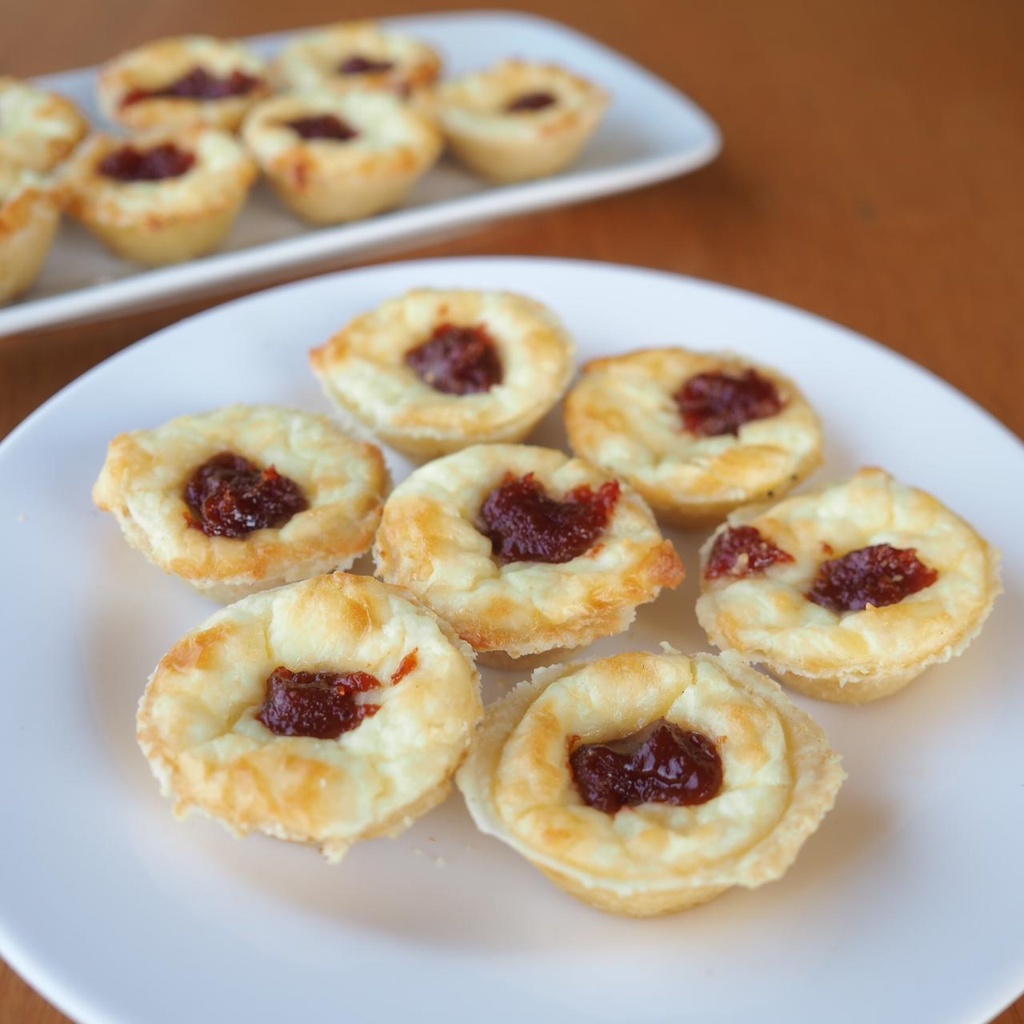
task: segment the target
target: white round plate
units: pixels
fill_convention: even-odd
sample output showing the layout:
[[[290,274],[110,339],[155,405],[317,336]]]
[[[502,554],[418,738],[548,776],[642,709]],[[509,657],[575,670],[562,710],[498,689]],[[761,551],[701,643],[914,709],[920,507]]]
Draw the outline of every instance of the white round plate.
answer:
[[[0,579],[4,698],[0,718],[0,954],[56,1005],[83,1024],[275,1024],[300,1020],[498,1022],[690,1021],[983,1023],[1024,989],[1024,692],[1018,667],[1024,569],[1024,450],[1011,434],[950,387],[874,343],[805,313],[723,287],[633,268],[535,259],[466,259],[398,264],[353,271],[260,293],[174,325],[94,369],[34,414],[0,446]],[[527,293],[554,308],[577,338],[581,360],[659,343],[733,349],[793,375],[822,414],[829,439],[819,482],[873,463],[940,497],[1003,551],[1007,592],[967,654],[928,673],[895,697],[860,708],[796,699],[824,726],[850,774],[835,807],[783,880],[754,891],[737,890],[688,913],[650,921],[609,918],[570,899],[504,846],[475,832],[457,794],[398,839],[359,843],[341,867],[330,867],[312,850],[257,836],[238,841],[211,820],[175,822],[134,742],[134,713],[149,672],[172,643],[214,608],[128,548],[111,518],[92,508],[89,492],[113,435],[232,402],[268,402],[327,410],[305,355],[351,318],[414,286],[501,288]],[[643,610],[629,635],[595,645],[594,654],[671,642],[682,651],[707,648],[693,614],[698,536],[676,538],[692,580]],[[536,439],[560,444],[557,417],[549,417]],[[515,677],[494,675],[487,683],[491,697]],[[397,478],[409,467],[392,457]]]

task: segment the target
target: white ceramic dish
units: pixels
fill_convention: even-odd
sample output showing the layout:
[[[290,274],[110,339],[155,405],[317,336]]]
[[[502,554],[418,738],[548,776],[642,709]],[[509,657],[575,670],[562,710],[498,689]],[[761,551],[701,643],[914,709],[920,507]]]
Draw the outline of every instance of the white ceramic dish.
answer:
[[[311,268],[340,257],[365,258],[467,230],[475,224],[636,188],[692,171],[715,158],[721,143],[717,126],[702,110],[673,87],[607,47],[563,25],[531,15],[512,12],[467,12],[381,20],[384,26],[419,37],[435,46],[444,56],[446,78],[484,67],[508,55],[560,63],[601,84],[613,97],[606,118],[578,160],[564,172],[551,178],[503,187],[488,184],[447,158],[420,181],[402,208],[351,224],[315,230],[287,213],[265,184],[258,185],[221,252],[177,266],[148,270],[112,256],[83,228],[65,219],[39,283],[24,299],[0,310],[0,335],[156,304],[179,296],[194,297],[242,280],[256,282],[288,269]],[[95,105],[95,67],[40,78],[40,84],[75,99],[97,127],[112,130]],[[254,38],[248,42],[264,56],[274,55],[297,31]]]
[[[1007,431],[947,385],[874,343],[800,311],[728,289],[664,274],[606,265],[523,259],[483,259],[406,263],[349,272],[268,291],[181,322],[96,368],[33,415],[0,446],[0,544],[4,702],[0,723],[0,954],[51,1000],[82,1024],[270,1024],[303,1019],[552,1022],[688,1021],[981,1024],[1024,988],[1024,894],[1018,861],[1024,845],[1024,690],[1019,681],[1019,629],[1022,619],[1024,450]],[[737,350],[792,373],[824,415],[829,438],[822,480],[873,462],[937,494],[1004,550],[1007,589],[981,635],[962,658],[935,668],[895,697],[860,708],[797,700],[825,726],[850,775],[837,804],[784,879],[754,892],[737,890],[686,914],[645,922],[607,918],[562,894],[507,848],[476,833],[457,795],[398,839],[360,843],[341,867],[331,868],[311,850],[256,836],[239,842],[210,820],[175,822],[134,742],[134,712],[148,674],[167,647],[213,607],[125,546],[113,521],[93,508],[88,494],[112,435],[237,400],[328,408],[306,364],[306,352],[355,314],[418,285],[513,288],[546,302],[565,319],[585,358],[663,342]],[[684,651],[707,646],[693,616],[694,579],[643,610],[629,635],[595,644],[594,654],[671,642]],[[697,536],[677,540],[693,577]],[[495,673],[486,684],[491,697],[516,677]],[[556,416],[536,436],[559,444]],[[392,458],[399,479],[409,467]]]

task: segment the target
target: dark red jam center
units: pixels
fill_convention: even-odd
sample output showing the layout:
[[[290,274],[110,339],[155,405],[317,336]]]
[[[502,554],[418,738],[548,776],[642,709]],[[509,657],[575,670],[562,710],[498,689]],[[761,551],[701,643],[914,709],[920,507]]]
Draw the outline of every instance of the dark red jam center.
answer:
[[[210,536],[241,538],[258,529],[281,527],[296,514],[308,508],[308,503],[299,485],[289,478],[278,473],[273,466],[263,470],[243,457],[226,450],[212,457],[194,471],[186,484],[184,498],[189,508],[187,515],[188,525]]]
[[[460,395],[485,392],[502,381],[503,369],[495,342],[481,326],[459,326],[446,323],[437,327],[429,339],[405,354],[405,361],[424,382],[440,393]]]
[[[899,549],[886,544],[879,544],[850,552],[840,557],[822,563],[807,596],[809,600],[836,613],[864,610],[867,606],[882,607],[898,603],[906,597],[930,586],[938,580],[938,573],[917,559],[915,549]]]
[[[122,100],[122,106],[128,106],[143,100],[158,98],[180,98],[196,100],[215,100],[248,94],[259,84],[259,78],[238,70],[233,71],[223,77],[215,75],[201,66],[197,66],[175,81],[163,88],[148,90],[139,88],[129,91]]]
[[[192,153],[180,149],[171,142],[145,150],[139,150],[131,145],[124,146],[110,153],[99,162],[96,170],[104,176],[121,182],[156,181],[179,177],[188,172],[196,161]]]
[[[325,114],[296,119],[285,122],[286,126],[305,140],[320,140],[347,141],[358,136],[358,132],[348,124],[334,114]]]
[[[492,542],[493,556],[502,564],[520,561],[555,563],[568,562],[589,550],[604,531],[619,496],[620,488],[617,481],[606,482],[595,492],[586,484],[568,493],[564,502],[549,497],[532,473],[520,478],[509,475],[501,485],[489,493],[480,510],[481,530]]]
[[[686,430],[699,436],[715,436],[738,433],[739,427],[748,422],[773,416],[782,409],[783,403],[773,383],[760,375],[754,369],[748,369],[738,376],[717,372],[698,374],[686,381],[674,396]]]
[[[282,736],[303,736],[321,739],[335,739],[343,733],[356,728],[364,719],[373,715],[380,709],[378,704],[356,703],[356,695],[380,687],[380,682],[372,675],[361,672],[342,674],[330,672],[294,672],[279,665],[266,680],[265,700],[256,715],[257,719],[275,734]]]
[[[569,762],[574,784],[586,805],[609,814],[616,814],[623,806],[632,807],[648,802],[666,803],[678,806],[703,804],[719,794],[723,780],[723,766],[714,742],[703,734],[684,730],[662,718],[640,732],[607,744],[580,745],[570,752]]]
[[[357,75],[389,72],[394,66],[393,62],[385,60],[378,60],[360,55],[352,55],[342,62],[338,68],[339,73],[346,75]]]
[[[505,113],[517,113],[538,111],[554,105],[557,101],[555,96],[548,92],[539,91],[522,94],[509,102],[505,108]]]
[[[749,526],[729,527],[719,535],[712,547],[704,573],[706,580],[727,576],[739,579],[756,572],[760,572],[777,563],[790,563],[794,561],[793,557],[766,538],[755,527]]]

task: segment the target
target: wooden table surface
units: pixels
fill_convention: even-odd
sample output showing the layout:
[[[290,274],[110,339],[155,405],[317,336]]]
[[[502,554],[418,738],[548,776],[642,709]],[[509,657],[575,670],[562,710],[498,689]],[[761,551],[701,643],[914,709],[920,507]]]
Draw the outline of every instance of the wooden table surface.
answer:
[[[685,91],[713,115],[723,130],[725,150],[715,163],[697,173],[640,191],[496,224],[447,244],[410,250],[402,256],[521,254],[589,258],[648,266],[727,283],[800,306],[868,335],[933,371],[972,398],[1019,435],[1024,433],[1020,350],[1024,318],[1024,5],[1017,0],[870,0],[847,4],[797,0],[733,0],[729,5],[677,0],[606,4],[576,0],[503,4],[561,20],[613,46]],[[311,0],[178,0],[173,4],[141,4],[134,0],[8,5],[0,38],[0,70],[22,77],[91,64],[150,38],[189,31],[245,35],[366,16],[472,8],[463,2]],[[181,317],[243,292],[238,289],[215,298],[0,340],[0,438],[68,381],[115,352]],[[65,1019],[0,962],[0,1021],[12,1024],[57,1024]],[[999,1024],[1024,1024],[1023,998],[996,1018]]]

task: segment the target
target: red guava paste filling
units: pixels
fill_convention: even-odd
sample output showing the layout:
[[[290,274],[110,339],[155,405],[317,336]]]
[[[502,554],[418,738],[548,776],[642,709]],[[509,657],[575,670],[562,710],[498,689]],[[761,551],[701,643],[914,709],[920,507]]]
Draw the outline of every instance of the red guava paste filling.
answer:
[[[776,545],[751,526],[729,527],[719,535],[713,544],[704,573],[706,580],[726,576],[739,579],[756,572],[762,572],[773,564],[794,562],[793,556]]]
[[[125,183],[144,181],[156,181],[183,176],[192,168],[195,162],[194,154],[180,149],[171,142],[145,150],[139,150],[131,145],[124,146],[108,154],[97,164],[97,171],[105,177]]]
[[[492,542],[493,556],[502,564],[520,561],[551,563],[565,563],[583,554],[591,548],[604,531],[620,494],[618,481],[605,482],[596,493],[587,485],[576,487],[562,502],[550,497],[531,473],[520,479],[508,474],[503,483],[489,493],[480,510],[481,530]]]
[[[194,471],[186,484],[184,498],[189,510],[186,514],[188,525],[209,535],[237,539],[261,528],[280,528],[296,514],[308,508],[308,503],[299,485],[289,478],[278,473],[273,466],[263,470],[243,457],[228,450],[213,456]]]
[[[520,113],[537,111],[548,108],[558,102],[553,94],[541,90],[523,94],[509,102],[505,107],[505,113]]]
[[[284,122],[286,126],[305,140],[318,140],[347,141],[358,136],[359,132],[334,114],[325,114],[306,117]]]
[[[422,381],[440,393],[460,395],[486,392],[503,380],[503,369],[495,342],[484,328],[476,326],[461,326],[445,323],[437,327],[429,339],[405,353],[405,363],[416,372]]]
[[[346,75],[355,75],[384,73],[393,69],[394,62],[386,60],[380,60],[356,54],[346,58],[338,67],[338,73]]]
[[[581,797],[586,804],[608,814],[616,814],[623,806],[632,807],[648,802],[687,806],[705,803],[717,796],[723,784],[723,767],[715,743],[704,734],[684,730],[663,718],[639,732],[611,743],[577,746],[569,755],[571,775]]]
[[[233,71],[222,77],[215,75],[201,66],[197,66],[178,79],[167,86],[151,90],[139,88],[130,90],[121,101],[121,107],[128,106],[141,101],[158,98],[178,98],[196,100],[216,100],[249,94],[259,83],[259,78],[238,70]]]
[[[392,685],[396,685],[418,666],[418,647],[404,657],[399,666],[393,674],[390,681]]]
[[[928,567],[917,558],[915,549],[897,549],[885,543],[852,551],[840,557],[822,563],[807,596],[809,600],[836,613],[862,610],[869,606],[884,607],[898,603],[906,597],[930,586],[938,580],[938,572]]]
[[[380,681],[368,673],[294,672],[280,665],[267,678],[265,699],[255,717],[278,736],[302,736],[321,739],[336,739],[343,733],[355,729],[364,719],[373,715],[379,710],[380,705],[356,702],[355,695],[381,687]]]
[[[744,423],[776,415],[783,407],[783,403],[774,384],[751,368],[736,376],[721,372],[702,373],[688,379],[674,395],[685,430],[700,436],[706,437],[737,433]]]

